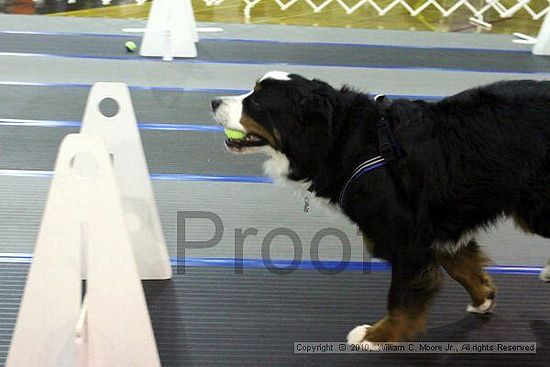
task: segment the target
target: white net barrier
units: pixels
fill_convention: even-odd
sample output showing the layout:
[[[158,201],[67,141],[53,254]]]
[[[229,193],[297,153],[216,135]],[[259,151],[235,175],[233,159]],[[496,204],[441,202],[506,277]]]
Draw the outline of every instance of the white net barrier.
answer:
[[[278,0],[273,0],[283,12],[299,2],[305,3],[316,13],[320,12],[329,5],[334,3],[341,7],[348,14],[352,14],[364,6],[370,7],[376,11],[378,15],[383,16],[387,14],[394,9],[401,8],[408,12],[413,17],[417,16],[427,9],[432,8],[440,12],[442,16],[447,17],[460,10],[464,9],[471,12],[471,16],[482,21],[485,15],[490,12],[495,12],[500,18],[508,18],[513,16],[519,12],[525,12],[534,20],[538,20],[545,16],[550,10],[550,0],[509,0],[505,1],[501,0],[485,0],[480,2],[465,0],[460,0],[453,2],[433,0],[420,1],[408,0],[379,1],[373,0],[360,0],[354,3],[349,0],[327,0],[323,1],[301,0],[290,0],[286,1]],[[246,5],[244,9],[244,13],[245,17],[250,18],[252,9],[261,2],[271,0],[243,0]],[[225,0],[203,0],[207,6],[221,5]]]

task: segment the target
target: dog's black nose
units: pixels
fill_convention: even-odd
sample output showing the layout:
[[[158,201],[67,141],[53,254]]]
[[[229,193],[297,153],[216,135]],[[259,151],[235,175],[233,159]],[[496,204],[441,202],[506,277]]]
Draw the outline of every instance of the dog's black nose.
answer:
[[[216,111],[216,109],[220,106],[222,102],[221,99],[217,98],[216,98],[211,101],[212,110],[215,111]]]

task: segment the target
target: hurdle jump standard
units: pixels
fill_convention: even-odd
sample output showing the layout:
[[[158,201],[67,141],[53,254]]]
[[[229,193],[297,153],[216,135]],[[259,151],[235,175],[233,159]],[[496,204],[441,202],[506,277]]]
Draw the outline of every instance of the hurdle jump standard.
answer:
[[[191,0],[154,0],[152,3],[140,50],[140,56],[157,57],[161,57],[166,61],[170,61],[174,58],[180,57],[185,58],[197,57],[197,51],[195,43],[199,42]]]
[[[138,128],[128,88],[121,83],[99,83],[94,85],[89,96],[80,134],[70,134],[62,142],[55,165],[55,169],[7,360],[7,367],[99,367],[107,366],[160,367],[160,360],[140,279],[171,279],[172,272],[152,189]],[[107,99],[115,100],[119,112],[110,118],[100,111],[100,103]],[[87,279],[86,292],[82,298],[82,279]]]

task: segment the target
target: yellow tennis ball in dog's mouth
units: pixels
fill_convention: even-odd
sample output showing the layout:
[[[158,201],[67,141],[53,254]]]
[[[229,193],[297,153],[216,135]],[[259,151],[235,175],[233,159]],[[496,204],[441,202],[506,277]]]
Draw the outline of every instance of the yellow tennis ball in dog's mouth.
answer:
[[[242,131],[233,129],[225,128],[224,127],[224,132],[226,137],[233,140],[238,140],[243,139],[246,137],[246,133]]]

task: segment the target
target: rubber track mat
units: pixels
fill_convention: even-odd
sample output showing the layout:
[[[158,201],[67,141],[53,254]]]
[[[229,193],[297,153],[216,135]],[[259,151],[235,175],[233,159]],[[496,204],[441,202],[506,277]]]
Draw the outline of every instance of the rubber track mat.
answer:
[[[371,259],[355,226],[343,216],[315,206],[307,213],[303,212],[303,200],[291,189],[269,184],[225,182],[153,180],[152,184],[169,254],[174,257],[231,259],[236,257],[250,259],[263,259],[264,246],[268,247],[272,259],[295,260],[295,247],[287,236],[276,236],[269,245],[264,243],[268,233],[282,227],[295,232],[298,236],[302,249],[300,258],[305,261],[313,261],[311,242],[315,235],[328,228],[334,228],[342,231],[350,242],[349,259],[353,261],[367,261]],[[51,178],[32,177],[0,176],[0,239],[0,257],[5,253],[32,253],[42,218]],[[518,230],[512,221],[507,221],[479,237],[479,241],[495,265],[518,265],[539,267],[545,264],[549,254],[550,240],[535,236],[529,236]],[[183,243],[177,248],[178,228],[181,239],[206,240],[214,237],[215,229],[211,220],[189,220],[187,225],[178,227],[177,212],[211,212],[220,218],[223,228],[219,242],[207,247],[187,246]],[[345,256],[342,241],[330,235],[322,239],[314,252],[319,259],[339,261]],[[257,234],[248,236],[241,247],[236,239],[236,231],[245,231],[249,228],[257,228]]]
[[[497,298],[498,305],[493,315],[469,315],[464,310],[469,298],[458,285],[447,279],[429,315],[428,332],[421,340],[428,341],[512,342],[537,342],[537,354],[482,354],[478,355],[426,354],[343,354],[299,355],[293,354],[293,343],[300,341],[343,341],[350,328],[356,325],[374,321],[383,316],[390,274],[386,272],[367,274],[346,272],[330,276],[311,271],[297,271],[285,276],[277,275],[264,269],[244,269],[243,274],[235,274],[232,268],[181,268],[171,281],[145,282],[144,286],[163,367],[216,366],[454,366],[549,366],[550,359],[550,286],[531,276],[495,276],[500,292]],[[0,365],[5,360],[16,316],[28,266],[20,264],[0,264]]]
[[[150,173],[159,174],[177,173],[196,174],[235,175],[263,175],[262,163],[266,158],[260,155],[237,155],[227,152],[223,142],[223,133],[184,131],[168,131],[146,130],[141,132],[146,157]],[[78,128],[59,128],[0,126],[0,144],[2,155],[0,162],[0,169],[35,170],[52,171],[60,144],[65,135],[78,132]]]
[[[0,122],[4,119],[20,119],[67,121],[81,121],[89,91],[89,87],[6,85],[0,85]],[[238,95],[245,91],[190,91],[130,88],[134,108],[138,122],[145,123],[212,125],[216,124],[212,117],[210,105],[212,99],[221,95]],[[428,97],[424,99],[433,101],[440,98]],[[404,98],[400,96],[389,96],[393,99]],[[411,96],[411,98],[416,99],[421,97]]]
[[[54,120],[81,121],[89,92],[89,88],[35,86],[14,86],[0,85],[0,119],[21,119]],[[220,93],[212,92],[198,92],[130,89],[136,115],[139,122],[156,123],[203,124],[210,125],[214,124],[210,110],[210,103],[212,99],[220,95]]]
[[[248,183],[165,181],[152,180],[152,184],[169,254],[173,257],[188,258],[233,258],[237,256],[249,259],[261,259],[267,233],[282,227],[295,231],[303,248],[301,259],[311,262],[311,239],[324,228],[336,228],[342,231],[350,242],[349,260],[358,261],[370,260],[370,256],[364,247],[361,236],[357,232],[356,227],[342,216],[329,215],[323,210],[314,207],[308,214],[303,212],[303,201],[296,197],[293,191],[281,189],[275,185]],[[0,259],[3,253],[32,253],[42,218],[50,184],[50,179],[41,177],[12,177],[0,176],[0,225]],[[218,216],[222,224],[220,241],[208,247],[186,246],[183,240],[205,241],[215,236],[215,229],[212,220],[188,219],[186,226],[178,225],[177,213],[185,211],[189,213],[208,212]],[[321,240],[316,252],[319,259],[340,261],[344,255],[342,242],[330,235]],[[270,256],[274,259],[293,259],[295,247],[286,236],[276,236],[269,244]],[[256,228],[259,233],[247,237],[242,246],[242,250],[238,250],[235,231]],[[544,249],[546,246],[535,246],[523,240],[520,245],[525,253],[537,253],[535,249]],[[512,259],[528,265],[528,259],[523,256],[516,257]],[[539,256],[534,264],[539,265],[542,257],[539,250]],[[179,250],[177,244],[178,230],[181,237]],[[506,259],[494,258],[507,264],[512,263]],[[238,205],[227,198],[239,198]],[[502,250],[509,242],[503,242],[498,248]],[[257,205],[269,201],[270,205]]]
[[[446,69],[533,73],[550,71],[550,60],[527,52],[508,52],[484,50],[388,47],[384,46],[361,46],[296,43],[259,42],[249,41],[228,41],[209,39],[204,39],[197,45],[199,57],[190,61],[226,62],[237,63],[276,63],[310,65],[393,68],[441,68]],[[65,56],[140,59],[136,53],[126,53],[124,46],[126,38],[91,36],[0,34],[0,42],[3,52],[32,53]],[[140,38],[134,38],[137,42]]]

